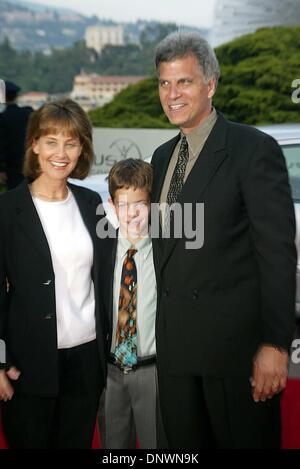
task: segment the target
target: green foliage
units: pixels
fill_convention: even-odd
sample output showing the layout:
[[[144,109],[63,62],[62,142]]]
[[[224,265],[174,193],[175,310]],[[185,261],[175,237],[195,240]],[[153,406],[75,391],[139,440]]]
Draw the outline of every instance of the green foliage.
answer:
[[[292,122],[300,122],[299,104],[294,104],[291,99],[292,91],[291,84],[293,80],[300,77],[300,27],[275,27],[260,29],[256,32],[237,39],[216,49],[222,73],[219,85],[214,100],[214,105],[230,119],[249,124],[258,124]],[[6,39],[0,46],[0,77],[13,80],[22,86],[23,91],[35,90],[53,93],[66,92],[72,90],[73,78],[81,70],[108,75],[131,75],[154,76],[154,52],[157,42],[177,26],[173,24],[161,24],[145,28],[140,37],[141,46],[129,45],[125,47],[107,46],[100,56],[85,47],[84,43],[78,42],[71,48],[53,51],[51,56],[26,51],[16,52]],[[171,127],[160,106],[157,89],[157,79],[150,78],[121,92],[112,103],[90,112],[94,126],[117,127]]]
[[[300,27],[275,27],[273,28],[262,28],[252,34],[246,35],[220,47],[216,51],[221,67],[221,77],[216,95],[213,103],[230,119],[249,124],[263,124],[293,122],[300,122],[299,105],[293,103],[291,99],[292,91],[291,85],[293,80],[300,77]]]
[[[74,75],[78,74],[82,68],[89,68],[92,62],[94,53],[86,48],[84,44],[80,42],[76,43],[71,49],[54,50],[51,56],[46,56],[40,52],[32,53],[29,51],[17,51],[12,48],[8,40],[5,40],[0,46],[0,77],[14,81],[22,87],[22,91],[46,91],[50,93],[59,93],[69,91],[72,89]]]
[[[157,91],[157,78],[148,78],[135,85],[131,85],[126,89],[120,92],[114,100],[103,107],[90,111],[89,114],[94,127],[113,127],[136,128],[165,128],[172,127],[165,116],[161,107]]]
[[[167,34],[176,29],[176,25],[172,23],[162,24],[158,23],[146,27],[141,34],[141,47],[136,45],[118,46],[106,46],[99,57],[95,51],[86,48],[84,42],[77,42],[71,48],[54,49],[51,55],[45,55],[41,52],[19,51],[14,50],[7,39],[0,45],[0,78],[9,79],[19,84],[23,91],[45,91],[52,94],[69,92],[72,88],[74,76],[78,74],[83,70],[88,73],[97,73],[103,75],[133,75],[148,76],[154,73],[154,50],[157,43]]]
[[[300,78],[300,27],[275,27],[260,29],[256,32],[237,39],[216,49],[221,68],[221,77],[214,101],[214,105],[224,113],[229,119],[248,124],[259,124],[293,122],[300,122],[299,105],[293,103],[291,99],[292,92],[291,83],[296,78]],[[157,79],[152,78],[126,89],[116,97],[114,101],[99,109],[93,110],[90,114],[94,126],[108,127],[140,127],[171,127],[167,120],[163,115],[159,102],[157,87]]]

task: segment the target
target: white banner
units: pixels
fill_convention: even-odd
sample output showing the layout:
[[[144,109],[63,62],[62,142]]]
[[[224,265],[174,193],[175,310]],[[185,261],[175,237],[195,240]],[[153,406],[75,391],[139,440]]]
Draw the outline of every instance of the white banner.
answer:
[[[5,104],[6,102],[6,90],[5,81],[1,79],[0,80],[0,104]]]
[[[93,128],[93,134],[96,164],[93,167],[92,174],[103,173],[108,173],[113,164],[122,159],[133,158],[138,158],[142,159],[151,158],[154,151],[158,146],[175,136],[179,131],[176,129],[129,129]]]

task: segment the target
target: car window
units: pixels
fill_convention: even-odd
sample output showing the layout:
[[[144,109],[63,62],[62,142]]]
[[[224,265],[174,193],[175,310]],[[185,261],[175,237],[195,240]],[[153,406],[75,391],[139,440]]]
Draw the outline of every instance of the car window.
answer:
[[[300,202],[300,143],[298,144],[286,145],[282,145],[282,149],[287,162],[287,166],[289,174],[293,198],[295,202]]]

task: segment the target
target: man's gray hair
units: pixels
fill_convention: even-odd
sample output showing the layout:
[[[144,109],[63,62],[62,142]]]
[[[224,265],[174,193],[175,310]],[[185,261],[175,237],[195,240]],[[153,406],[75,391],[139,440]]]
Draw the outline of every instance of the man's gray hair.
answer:
[[[189,56],[195,56],[202,70],[206,84],[213,77],[217,82],[220,75],[220,67],[217,58],[213,49],[205,39],[195,32],[173,32],[167,36],[157,45],[155,59],[156,68],[159,72],[159,67],[162,62],[169,62],[181,58]]]

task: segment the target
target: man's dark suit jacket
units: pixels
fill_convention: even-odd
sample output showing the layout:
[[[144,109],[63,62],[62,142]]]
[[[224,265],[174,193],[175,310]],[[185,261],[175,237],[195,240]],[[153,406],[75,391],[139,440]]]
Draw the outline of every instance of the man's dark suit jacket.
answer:
[[[185,183],[178,203],[204,203],[204,246],[196,250],[185,248],[186,238],[154,241],[154,251],[159,261],[161,291],[157,322],[157,348],[158,362],[173,374],[211,374],[219,376],[251,374],[253,358],[260,344],[267,343],[288,349],[292,339],[295,293],[296,250],[294,242],[295,232],[294,212],[284,157],[276,141],[269,136],[253,128],[228,121],[220,114],[217,121]],[[158,202],[171,155],[179,139],[179,135],[157,148],[153,156],[154,176],[153,201]]]
[[[0,115],[0,163],[3,167],[0,169],[6,171],[8,177],[7,186],[10,189],[17,186],[23,179],[22,170],[25,149],[25,137],[28,120],[30,115],[33,110],[31,107],[20,107],[16,104],[9,104],[5,110]]]
[[[1,222],[0,237],[0,338],[6,340],[8,364],[16,366],[22,372],[19,378],[14,384],[15,389],[27,394],[46,395],[56,395],[58,388],[58,367],[56,313],[55,292],[55,280],[49,247],[39,218],[26,182],[23,182],[19,187],[0,196],[0,218]],[[96,330],[103,376],[106,374],[105,353],[105,321],[99,306],[99,284],[97,264],[101,245],[96,235],[96,208],[101,202],[100,196],[91,190],[71,184],[69,184],[93,243],[94,249],[94,265],[92,273],[95,287],[96,311]],[[6,276],[9,283],[9,290],[7,293]]]

